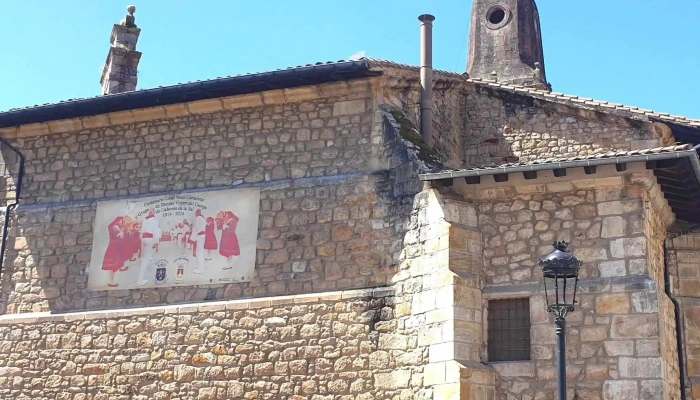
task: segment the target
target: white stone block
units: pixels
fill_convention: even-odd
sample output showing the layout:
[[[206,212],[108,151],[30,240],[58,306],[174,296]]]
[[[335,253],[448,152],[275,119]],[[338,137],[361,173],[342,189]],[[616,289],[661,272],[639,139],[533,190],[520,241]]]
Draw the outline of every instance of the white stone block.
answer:
[[[351,100],[349,101],[343,101],[334,103],[333,108],[333,117],[338,116],[355,114],[359,114],[363,113],[366,109],[365,100]]]
[[[617,258],[624,258],[646,256],[646,237],[636,237],[634,238],[622,238],[611,241],[610,248],[612,257]]]
[[[607,217],[603,219],[601,237],[606,238],[612,238],[621,237],[625,235],[627,226],[627,220],[620,216],[613,216],[611,217]]]
[[[633,355],[634,351],[633,341],[605,341],[604,346],[607,354],[612,357],[623,356],[629,356]]]
[[[639,400],[639,391],[637,382],[629,380],[607,380],[603,386],[603,400]]]
[[[624,260],[620,260],[616,261],[612,261],[602,262],[599,265],[599,269],[602,277],[617,277],[626,275],[626,269]]]
[[[621,357],[619,360],[619,366],[618,370],[621,378],[653,378],[661,376],[661,361],[659,357],[647,358],[639,358]]]
[[[518,362],[499,362],[490,364],[498,373],[502,377],[535,377],[534,364],[530,361],[520,361]]]

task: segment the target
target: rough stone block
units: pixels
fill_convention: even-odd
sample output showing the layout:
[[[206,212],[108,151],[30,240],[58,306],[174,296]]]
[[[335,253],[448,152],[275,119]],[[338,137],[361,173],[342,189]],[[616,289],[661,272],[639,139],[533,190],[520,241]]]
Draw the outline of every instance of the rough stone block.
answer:
[[[601,237],[606,238],[614,238],[621,237],[625,236],[627,229],[627,223],[626,219],[620,216],[614,216],[612,217],[607,217],[603,219],[602,226]]]
[[[597,206],[598,208],[598,214],[602,216],[611,215],[616,215],[629,213],[636,212],[641,212],[642,208],[641,200],[635,199],[628,200],[622,200],[606,202],[599,203]]]
[[[661,359],[657,357],[651,358],[637,358],[621,357],[619,360],[618,370],[621,378],[657,378],[661,376]]]
[[[634,354],[634,341],[606,341],[604,344],[605,349],[607,354],[612,357],[619,356],[630,356]]]
[[[658,293],[654,291],[649,291],[645,292],[636,292],[631,295],[632,311],[635,313],[655,313],[659,311],[658,300]]]
[[[599,314],[627,314],[630,310],[630,303],[627,294],[620,294],[602,295],[596,298],[596,312]]]
[[[404,388],[407,388],[409,384],[411,376],[411,370],[398,370],[388,373],[378,373],[374,375],[375,383],[375,388],[382,390],[392,390]]]
[[[603,326],[598,326],[594,327],[585,327],[581,328],[581,340],[584,342],[600,342],[606,340],[607,336],[607,328]]]
[[[629,380],[609,380],[604,382],[603,387],[603,400],[639,400],[639,390],[637,381]]]
[[[531,342],[534,344],[556,344],[556,338],[554,326],[548,324],[546,325],[540,325],[532,326],[531,331]]]
[[[424,374],[423,383],[428,386],[446,383],[446,363],[442,362],[436,363],[431,363],[425,366],[424,370]]]
[[[602,248],[585,248],[575,248],[574,253],[576,257],[582,260],[586,260],[587,262],[608,260],[608,255],[606,249]]]
[[[334,103],[333,108],[333,115],[334,117],[346,115],[360,114],[366,111],[366,107],[365,100],[352,100],[339,102]]]
[[[496,370],[501,377],[508,378],[515,378],[513,377],[525,378],[529,377],[530,378],[535,377],[535,372],[534,363],[530,361],[522,361],[518,362],[502,362],[490,364],[490,366]]]
[[[612,317],[611,338],[638,338],[642,339],[647,338],[657,337],[659,333],[658,318],[656,315],[617,315]]]
[[[599,267],[601,277],[618,277],[627,275],[626,266],[626,261],[622,260],[618,260],[616,261],[612,261],[600,262]]]
[[[446,361],[455,360],[455,342],[447,342],[443,343],[434,344],[429,347],[429,359],[431,363],[436,363]]]
[[[447,383],[449,384],[437,385],[433,388],[433,400],[460,400],[463,398],[462,395],[466,396],[470,396],[470,389],[469,385],[462,383]],[[474,398],[474,400],[479,400],[478,398]]]
[[[660,399],[664,397],[664,388],[663,381],[659,379],[654,380],[646,380],[640,382],[640,400],[653,400]],[[679,396],[678,394],[672,395],[671,394],[671,398],[676,398],[673,396]]]
[[[617,258],[625,258],[645,256],[647,247],[646,238],[644,237],[636,237],[632,238],[624,238],[616,239],[610,242],[610,249],[612,257]]]

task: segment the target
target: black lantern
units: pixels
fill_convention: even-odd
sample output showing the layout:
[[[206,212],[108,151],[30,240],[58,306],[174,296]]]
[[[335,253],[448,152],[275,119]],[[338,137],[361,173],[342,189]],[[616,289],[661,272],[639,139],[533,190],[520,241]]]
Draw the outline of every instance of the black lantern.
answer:
[[[558,361],[558,400],[566,400],[566,357],[565,318],[575,307],[579,273],[582,263],[572,254],[568,250],[569,243],[562,241],[552,243],[555,250],[538,263],[542,269],[547,307],[547,311],[554,315],[556,328]]]
[[[576,302],[576,293],[580,268],[582,264],[575,256],[568,251],[568,243],[563,241],[553,243],[555,250],[539,262],[543,275],[545,294],[548,312],[553,313],[556,319],[564,319],[568,313],[574,310],[574,306]]]

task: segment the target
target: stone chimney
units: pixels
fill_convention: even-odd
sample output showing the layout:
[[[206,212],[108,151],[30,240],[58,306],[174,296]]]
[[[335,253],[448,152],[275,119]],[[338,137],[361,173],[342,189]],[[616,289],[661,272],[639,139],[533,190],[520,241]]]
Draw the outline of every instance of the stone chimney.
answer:
[[[120,24],[114,24],[111,36],[111,46],[103,70],[101,79],[102,91],[102,95],[113,94],[132,91],[136,90],[137,80],[137,68],[142,54],[135,50],[141,30],[136,26],[134,14],[137,8],[132,5],[127,7],[128,14]]]
[[[546,89],[550,89],[546,76],[539,16],[535,0],[473,0],[468,66],[469,77],[487,80],[496,80],[503,83]]]

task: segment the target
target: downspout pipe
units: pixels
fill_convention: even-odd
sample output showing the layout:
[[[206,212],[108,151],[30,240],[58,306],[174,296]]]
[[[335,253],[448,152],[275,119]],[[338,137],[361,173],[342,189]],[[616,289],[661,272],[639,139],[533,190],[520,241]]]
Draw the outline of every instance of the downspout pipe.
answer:
[[[674,236],[670,236],[664,243],[664,289],[666,294],[673,304],[675,317],[677,349],[679,368],[680,392],[680,400],[686,400],[686,378],[685,357],[682,320],[680,303],[673,295],[671,284],[670,265],[670,255],[668,243]]]
[[[687,234],[700,229],[699,225],[688,231],[672,235],[664,243],[664,266],[665,292],[674,305],[678,359],[680,382],[681,400],[687,400],[687,395],[686,390],[687,372],[685,359],[684,334],[684,327],[681,308],[678,300],[674,297],[671,286],[670,265],[670,255],[668,242],[674,238],[683,234]],[[700,164],[697,157],[690,157],[691,164],[695,172],[696,178],[700,183]],[[696,151],[700,150],[700,143],[690,150]]]
[[[436,18],[429,14],[425,14],[418,17],[421,24],[421,49],[420,72],[421,97],[420,100],[420,122],[421,136],[425,145],[432,146],[433,138],[432,130],[433,126],[433,59],[432,38],[433,22]]]
[[[669,236],[664,242],[664,287],[665,293],[671,301],[674,307],[678,359],[679,369],[680,391],[680,400],[687,400],[686,386],[687,374],[685,359],[684,332],[684,328],[681,308],[680,303],[676,298],[673,293],[671,282],[670,263],[670,256],[669,241],[676,237],[698,230],[700,225],[688,231],[674,234]],[[689,158],[697,179],[700,183],[700,164],[697,157],[689,157]],[[700,144],[693,147],[691,150],[695,152],[700,148]]]
[[[0,143],[6,146],[19,157],[19,168],[17,177],[15,195],[13,201],[3,208],[4,218],[2,230],[2,239],[0,243],[0,274],[2,273],[4,265],[4,259],[6,250],[10,215],[12,211],[16,209],[21,198],[21,192],[23,179],[25,168],[25,157],[21,151],[5,139],[0,136]]]

